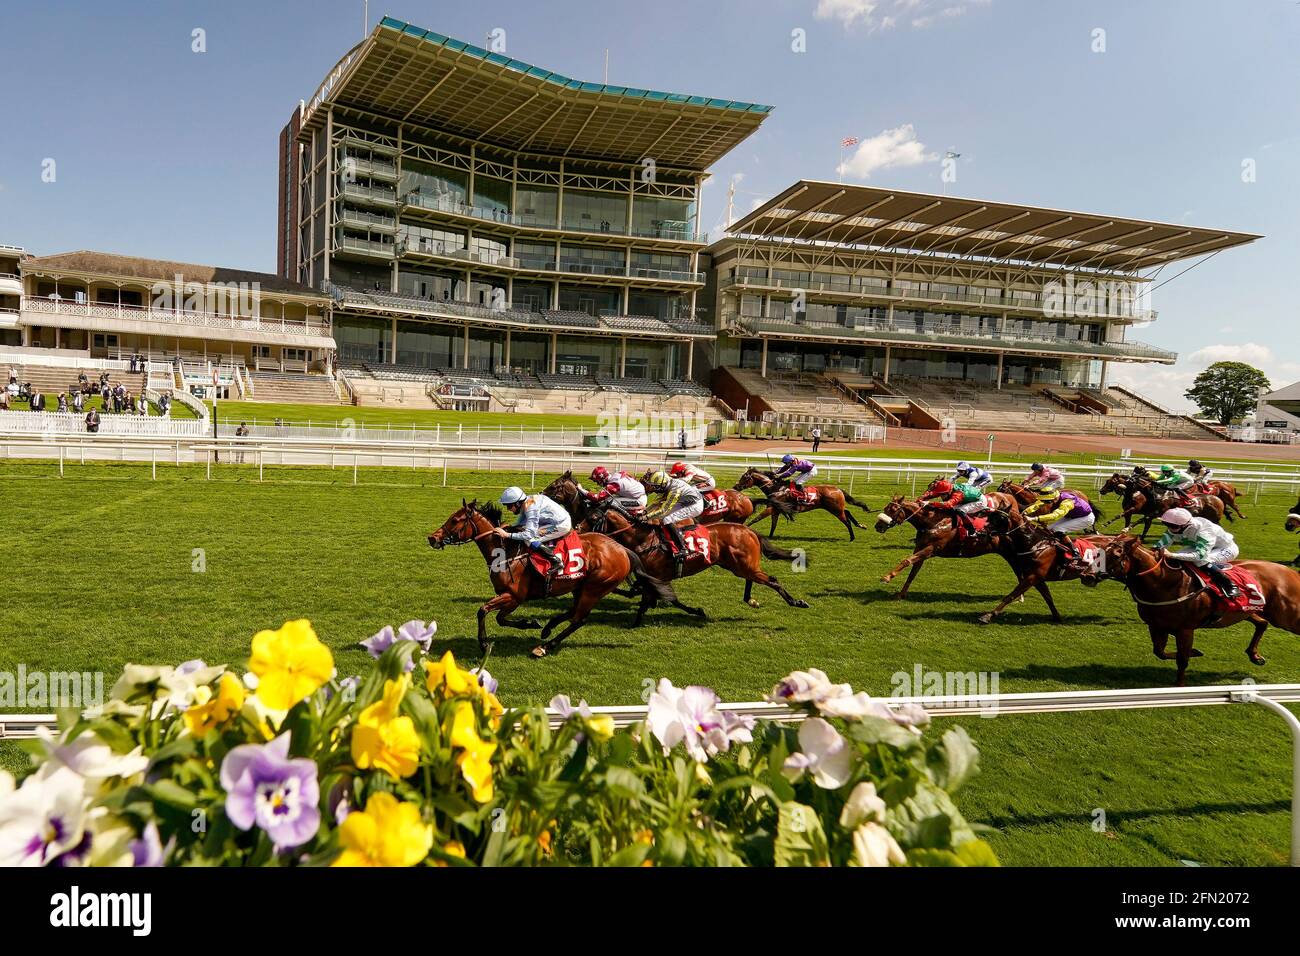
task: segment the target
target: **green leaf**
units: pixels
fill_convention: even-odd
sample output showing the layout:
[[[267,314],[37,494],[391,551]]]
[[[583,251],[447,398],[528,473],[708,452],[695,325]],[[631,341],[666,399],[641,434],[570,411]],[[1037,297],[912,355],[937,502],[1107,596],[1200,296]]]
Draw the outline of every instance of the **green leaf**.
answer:
[[[813,808],[796,802],[784,802],[780,808],[774,854],[775,864],[780,867],[809,866],[829,866],[829,850],[826,838],[820,819]]]
[[[612,794],[623,799],[638,800],[644,793],[644,786],[639,776],[632,770],[620,767],[610,767],[605,772],[605,785]]]
[[[198,803],[196,795],[173,781],[165,779],[147,785],[143,788],[154,800],[165,805],[187,811],[194,809]]]
[[[954,793],[966,782],[979,772],[979,753],[964,728],[958,726],[946,731],[938,742],[931,747],[926,756],[927,766],[935,784],[950,793]]]
[[[645,861],[651,849],[649,844],[638,842],[630,845],[620,850],[609,858],[604,864],[610,867],[638,867]]]

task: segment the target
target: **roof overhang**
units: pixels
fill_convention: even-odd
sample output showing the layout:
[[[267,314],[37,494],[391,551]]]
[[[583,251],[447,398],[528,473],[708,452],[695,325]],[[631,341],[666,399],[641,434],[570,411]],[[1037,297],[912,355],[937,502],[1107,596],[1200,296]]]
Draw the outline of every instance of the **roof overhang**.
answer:
[[[662,167],[702,172],[755,131],[772,109],[759,104],[583,82],[387,17],[337,64],[302,113],[304,130],[322,121],[325,105],[345,106],[513,150],[637,164],[649,157]]]
[[[730,234],[780,242],[829,244],[867,249],[892,249],[914,253],[962,256],[1101,271],[1134,272],[1252,242],[1260,235],[972,199],[874,187],[800,180],[729,227]]]

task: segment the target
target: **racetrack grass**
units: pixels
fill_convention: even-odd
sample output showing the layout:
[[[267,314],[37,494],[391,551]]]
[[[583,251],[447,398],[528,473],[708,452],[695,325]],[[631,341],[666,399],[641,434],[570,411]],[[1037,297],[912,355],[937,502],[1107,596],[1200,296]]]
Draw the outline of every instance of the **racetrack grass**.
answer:
[[[482,558],[468,547],[432,551],[424,538],[467,497],[489,498],[518,475],[455,473],[444,490],[440,472],[362,468],[355,488],[350,469],[275,468],[260,485],[254,468],[222,465],[209,483],[200,468],[159,468],[159,481],[150,481],[148,465],[90,465],[71,468],[61,481],[54,465],[0,463],[0,501],[11,558],[5,562],[0,619],[0,671],[103,669],[109,685],[125,662],[176,663],[194,657],[244,666],[252,633],[292,617],[309,616],[346,675],[366,660],[355,641],[415,616],[440,622],[435,645],[475,662],[474,610],[491,595]],[[490,664],[507,704],[542,702],[561,692],[596,703],[636,703],[655,678],[710,685],[727,700],[758,700],[786,671],[814,666],[875,694],[890,694],[893,674],[914,671],[997,672],[999,692],[1170,685],[1175,665],[1155,659],[1132,602],[1119,585],[1056,584],[1052,590],[1069,624],[1050,626],[1042,602],[1033,594],[989,628],[973,622],[1014,585],[1000,558],[932,562],[921,572],[908,602],[896,602],[878,577],[910,552],[910,534],[860,531],[854,544],[828,514],[818,512],[780,526],[777,544],[807,549],[806,573],[764,562],[811,609],[794,610],[759,588],[760,609],[741,604],[742,583],[719,570],[676,583],[683,601],[708,608],[707,622],[658,608],[641,629],[631,631],[628,602],[611,597],[553,658],[529,660],[536,634],[489,627],[497,642]],[[1004,863],[1080,865],[1283,864],[1289,843],[1290,739],[1281,721],[1260,706],[1236,705],[1206,708],[958,719],[981,747],[983,772],[958,798],[967,816],[998,828],[990,839]],[[1268,665],[1254,668],[1244,656],[1248,626],[1202,633],[1188,676],[1193,684],[1300,680],[1300,638],[1273,629],[1262,642]],[[1290,561],[1297,543],[1281,526],[1292,497],[1273,494],[1245,508],[1251,519],[1233,526],[1247,556]],[[893,488],[889,480],[855,488],[855,497],[877,506]],[[546,617],[566,604],[562,598],[522,610],[521,617]],[[27,758],[13,743],[0,745],[0,763],[12,767]],[[194,549],[202,549],[207,568],[196,574]],[[1105,833],[1092,829],[1099,810],[1105,813]]]
[[[463,412],[428,409],[399,409],[371,406],[298,404],[236,401],[221,401],[218,405],[218,415],[223,422],[245,421],[249,423],[272,424],[277,418],[292,424],[325,424],[349,421],[357,425],[408,427],[416,427],[500,426],[507,430],[567,427],[571,428],[596,427],[596,416],[531,413]]]

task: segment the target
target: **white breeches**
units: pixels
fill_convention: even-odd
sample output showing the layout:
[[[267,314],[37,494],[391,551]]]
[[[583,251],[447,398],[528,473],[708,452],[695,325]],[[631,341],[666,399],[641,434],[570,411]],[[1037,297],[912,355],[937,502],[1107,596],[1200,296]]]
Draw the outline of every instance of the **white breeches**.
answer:
[[[979,500],[962,504],[958,506],[958,510],[965,514],[973,514],[981,511],[988,510],[989,505],[987,497],[982,496]]]
[[[1095,515],[1088,514],[1073,519],[1067,518],[1058,520],[1049,526],[1049,530],[1056,532],[1062,532],[1066,533],[1093,530],[1095,523]]]
[[[793,480],[796,486],[801,488],[812,478],[818,473],[815,465],[810,471],[797,473],[793,476]]]
[[[661,520],[663,524],[673,524],[685,520],[694,519],[702,513],[704,505],[703,500],[701,499],[689,504],[684,504],[665,514]]]
[[[1203,560],[1189,553],[1185,556],[1180,553],[1171,553],[1166,556],[1172,559],[1181,560],[1200,567],[1210,564],[1225,564],[1237,559],[1240,553],[1238,545],[1234,543],[1226,547],[1214,549]]]

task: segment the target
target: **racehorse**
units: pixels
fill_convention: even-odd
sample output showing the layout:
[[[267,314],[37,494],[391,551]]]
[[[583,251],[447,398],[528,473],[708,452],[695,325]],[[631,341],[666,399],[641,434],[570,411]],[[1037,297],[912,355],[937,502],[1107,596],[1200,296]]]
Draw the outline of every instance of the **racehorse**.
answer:
[[[772,521],[768,537],[774,537],[779,517],[783,515],[791,520],[794,514],[820,509],[828,511],[846,527],[851,541],[855,540],[854,528],[864,529],[854,514],[847,510],[846,505],[851,505],[870,511],[869,506],[857,501],[848,493],[833,485],[809,485],[805,490],[815,492],[816,498],[812,503],[794,498],[775,476],[773,472],[750,467],[743,472],[733,489],[739,492],[751,487],[757,487],[766,497],[766,509],[747,522],[751,526],[770,516]],[[777,502],[793,506],[793,514],[784,514]]]
[[[1208,482],[1198,483],[1197,487],[1206,489],[1206,493],[1216,496],[1222,501],[1227,512],[1241,518],[1246,517],[1237,504],[1239,493],[1233,484],[1219,480],[1212,480]]]
[[[1292,533],[1300,531],[1300,500],[1298,500],[1296,505],[1287,516],[1284,524],[1285,530]],[[1300,555],[1291,563],[1296,566],[1300,566]]]
[[[733,523],[720,523],[708,527],[710,558],[689,550],[682,566],[681,576],[691,576],[716,565],[745,581],[744,602],[752,607],[759,607],[758,601],[752,598],[752,587],[756,583],[771,587],[790,607],[809,608],[806,602],[795,598],[771,575],[760,567],[760,557],[792,562],[799,557],[796,553],[779,549],[744,525]],[[595,505],[588,508],[575,526],[605,534],[632,549],[641,560],[650,575],[663,580],[670,580],[676,572],[676,561],[663,546],[660,527],[636,520],[614,507]],[[665,600],[651,589],[643,588],[635,622],[640,623],[645,613],[659,600]],[[704,616],[704,610],[683,605],[675,596],[666,602],[696,616]]]
[[[556,578],[548,592],[544,579],[531,568],[527,546],[491,533],[501,525],[501,510],[494,505],[462,501],[462,507],[448,518],[444,524],[428,536],[429,545],[437,550],[450,545],[476,543],[489,569],[489,574],[496,596],[477,609],[478,640],[481,651],[487,655],[486,616],[496,611],[498,624],[519,629],[536,629],[539,623],[510,620],[510,616],[521,604],[573,592],[573,606],[548,620],[542,628],[541,643],[530,651],[534,658],[544,657],[584,623],[593,607],[628,577],[634,574],[643,590],[668,603],[678,600],[670,585],[648,574],[639,557],[624,545],[598,533],[581,534],[586,572],[578,579]],[[551,639],[551,631],[564,620],[569,626]]]
[[[1184,507],[1177,493],[1160,490],[1149,478],[1139,475],[1124,475],[1116,472],[1102,485],[1101,494],[1114,493],[1122,497],[1123,507],[1122,513],[1106,522],[1104,527],[1122,518],[1125,522],[1124,531],[1128,532],[1132,526],[1134,516],[1141,517],[1145,523],[1140,538],[1144,541],[1154,521],[1169,508]],[[1196,516],[1205,517],[1217,524],[1221,524],[1225,513],[1223,501],[1212,495],[1194,495],[1189,510]]]
[[[913,553],[882,578],[882,583],[889,583],[905,569],[911,568],[902,589],[894,595],[896,599],[906,599],[908,591],[925,561],[933,557],[975,557],[993,553],[998,549],[995,537],[986,533],[960,535],[954,515],[949,511],[934,507],[928,507],[918,501],[908,501],[903,495],[894,495],[877,516],[875,530],[881,534],[897,524],[908,523],[917,529]]]
[[[998,492],[1011,495],[1022,510],[1037,502],[1039,492],[1010,480],[1005,480],[999,485]],[[1104,517],[1098,505],[1090,500],[1088,496],[1081,492],[1070,489],[1061,489],[1088,503],[1098,518]]]
[[[1105,569],[1101,575],[1084,576],[1084,582],[1094,584],[1104,576],[1124,583],[1138,606],[1139,617],[1147,625],[1156,657],[1168,661],[1167,643],[1171,635],[1176,638],[1177,686],[1185,685],[1185,674],[1190,658],[1203,655],[1193,647],[1195,631],[1204,627],[1225,628],[1249,619],[1256,629],[1245,652],[1254,665],[1267,663],[1258,651],[1260,640],[1270,624],[1300,635],[1300,573],[1272,561],[1232,561],[1233,566],[1244,568],[1254,575],[1265,598],[1264,609],[1257,613],[1246,611],[1219,612],[1218,598],[1177,561],[1170,561],[1164,554],[1145,547],[1137,537],[1120,534],[1104,547]]]
[[[1071,567],[1071,560],[1058,545],[1056,537],[1039,523],[1028,520],[1018,513],[999,512],[989,517],[990,526],[1000,531],[998,552],[1008,562],[1018,579],[1018,585],[992,610],[976,619],[982,624],[989,624],[1001,614],[1009,604],[1018,599],[1031,587],[1035,588],[1045,601],[1051,613],[1053,623],[1064,623],[1055,605],[1046,582],[1080,579],[1087,572]],[[1099,550],[1112,539],[1108,535],[1083,535],[1073,539],[1076,544]]]
[[[1014,495],[1007,492],[1001,487],[995,492],[983,492],[990,511],[998,511],[1019,512],[1020,504]],[[938,476],[930,482],[926,492],[933,491],[940,482],[947,480],[944,476]]]
[[[713,524],[726,521],[743,523],[752,515],[755,509],[754,500],[747,495],[730,489],[717,489],[725,495],[728,506],[726,510],[712,513],[702,513],[697,520],[700,524]],[[561,504],[574,516],[577,501],[582,498],[581,487],[569,469],[563,474],[551,482],[543,492],[549,497]]]

